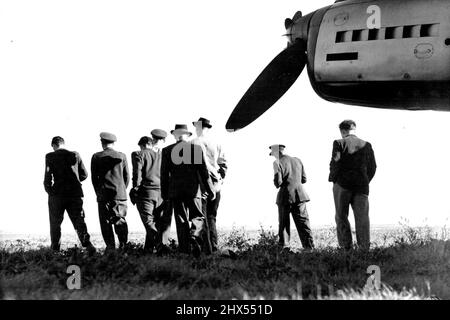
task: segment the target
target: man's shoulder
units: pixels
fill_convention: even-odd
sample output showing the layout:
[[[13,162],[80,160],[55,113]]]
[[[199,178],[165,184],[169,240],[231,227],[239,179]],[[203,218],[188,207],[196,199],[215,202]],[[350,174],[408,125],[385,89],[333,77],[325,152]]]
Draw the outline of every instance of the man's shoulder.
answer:
[[[96,158],[101,157],[104,153],[104,151],[100,151],[95,153],[92,155],[92,158]]]
[[[46,160],[47,159],[51,159],[55,156],[55,152],[53,151],[48,153],[45,155]]]
[[[177,143],[173,143],[173,144],[167,146],[162,149],[162,152],[166,152],[172,150]]]
[[[143,151],[133,151],[131,154],[131,158],[133,159],[137,159],[141,157],[143,153]]]

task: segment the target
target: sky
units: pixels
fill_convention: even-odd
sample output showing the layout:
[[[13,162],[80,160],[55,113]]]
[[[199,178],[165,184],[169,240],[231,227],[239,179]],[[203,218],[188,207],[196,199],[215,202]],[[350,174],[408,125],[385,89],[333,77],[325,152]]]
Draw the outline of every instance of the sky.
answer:
[[[372,143],[379,169],[370,187],[370,216],[372,225],[397,224],[404,218],[414,225],[445,225],[450,217],[449,191],[450,171],[450,113],[427,111],[421,112],[382,110],[325,102],[314,93],[306,73],[302,74],[285,96],[260,118],[245,129],[232,133],[225,131],[225,123],[238,101],[265,66],[286,47],[284,19],[301,9],[305,14],[332,3],[324,0],[308,1],[212,0],[168,1],[67,0],[47,1],[2,0],[0,4],[0,107],[2,111],[0,130],[2,154],[0,158],[2,207],[0,229],[4,233],[49,233],[47,198],[43,185],[45,154],[51,151],[50,142],[54,135],[65,137],[67,149],[79,152],[87,168],[93,153],[100,151],[99,132],[108,131],[117,134],[116,149],[125,153],[130,161],[131,152],[138,149],[137,141],[156,127],[169,131],[178,123],[187,123],[194,132],[191,122],[203,117],[210,119],[213,125],[212,136],[223,145],[229,164],[218,215],[218,228],[244,227],[248,229],[277,228],[276,190],[273,184],[273,168],[268,146],[277,143],[285,144],[287,153],[302,159],[309,179],[305,187],[311,198],[308,207],[312,227],[334,226],[334,204],[328,174],[333,140],[340,138],[338,124],[345,119],[353,119],[357,124],[357,135]],[[100,232],[95,195],[89,178],[83,184],[87,227],[90,232]],[[131,231],[144,231],[136,208],[129,203],[127,220]],[[74,232],[67,215],[63,223],[63,232]],[[168,137],[167,144],[174,143],[173,137]]]

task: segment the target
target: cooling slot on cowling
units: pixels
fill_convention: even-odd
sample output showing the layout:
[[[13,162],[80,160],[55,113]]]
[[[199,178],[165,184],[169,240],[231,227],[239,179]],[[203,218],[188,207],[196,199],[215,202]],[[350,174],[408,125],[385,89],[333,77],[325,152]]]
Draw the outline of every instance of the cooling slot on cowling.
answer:
[[[326,61],[349,61],[358,60],[358,52],[346,52],[342,53],[335,53],[327,54],[326,59]]]
[[[336,32],[336,36],[335,43],[355,42],[380,40],[403,39],[407,39],[425,37],[438,37],[440,24],[438,22],[433,24],[412,25],[400,26],[391,26],[378,29],[362,29],[339,31]]]

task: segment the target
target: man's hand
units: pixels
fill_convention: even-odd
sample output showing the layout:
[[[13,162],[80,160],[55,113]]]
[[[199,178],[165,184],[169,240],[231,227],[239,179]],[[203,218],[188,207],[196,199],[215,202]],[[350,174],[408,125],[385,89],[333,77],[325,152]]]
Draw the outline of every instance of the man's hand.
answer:
[[[129,193],[131,203],[134,205],[136,204],[138,191],[138,187],[134,187],[136,188],[132,188]]]

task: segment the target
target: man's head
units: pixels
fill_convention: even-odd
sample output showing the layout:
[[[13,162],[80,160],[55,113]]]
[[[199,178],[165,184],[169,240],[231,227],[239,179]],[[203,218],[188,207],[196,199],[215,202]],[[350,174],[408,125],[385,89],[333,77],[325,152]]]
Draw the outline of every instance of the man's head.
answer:
[[[106,132],[102,132],[101,134],[100,132],[100,139],[102,146],[103,150],[104,149],[112,147],[117,140],[116,136],[114,134]]]
[[[51,145],[54,151],[59,149],[62,148],[65,144],[65,142],[63,138],[59,136],[56,136],[52,138]]]
[[[176,124],[175,127],[175,129],[171,131],[171,133],[174,137],[176,141],[187,141],[188,139],[192,134],[187,128],[187,125],[183,124]]]
[[[152,140],[151,138],[147,136],[142,136],[144,137],[141,137],[138,143],[138,147],[139,146],[141,150],[143,150],[147,148],[150,148],[152,144]]]
[[[353,134],[356,129],[356,123],[352,120],[345,120],[339,124],[339,128],[341,133],[341,135],[343,138],[349,135],[349,134]]]
[[[206,134],[210,129],[212,126],[210,122],[211,121],[205,118],[201,117],[198,120],[198,121],[193,122],[193,124],[196,129],[196,133],[198,137],[199,137]]]
[[[165,138],[167,137],[167,133],[164,130],[160,129],[155,129],[151,131],[152,140],[153,142],[153,146],[159,149],[161,149],[163,145],[165,142]]]
[[[269,155],[272,156],[273,156],[277,159],[278,159],[283,155],[285,154],[285,145],[280,144],[276,144],[269,147],[269,148],[271,151]]]

